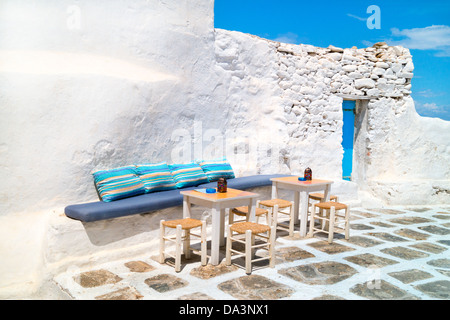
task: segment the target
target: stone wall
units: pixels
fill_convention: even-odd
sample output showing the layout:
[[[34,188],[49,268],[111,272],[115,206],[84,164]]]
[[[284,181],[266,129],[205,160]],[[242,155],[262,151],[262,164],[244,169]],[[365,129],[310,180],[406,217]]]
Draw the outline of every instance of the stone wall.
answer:
[[[334,179],[333,191],[350,200],[358,196],[377,200],[379,204],[394,203],[449,203],[450,126],[448,122],[418,117],[410,96],[413,65],[408,49],[380,44],[371,48],[359,49],[319,48],[308,45],[287,45],[236,32],[213,29],[213,0],[123,1],[73,1],[20,2],[11,0],[0,3],[0,126],[3,130],[0,139],[0,296],[27,289],[35,289],[44,278],[71,266],[85,266],[121,256],[147,252],[157,235],[159,216],[179,214],[178,210],[88,224],[66,218],[62,210],[69,204],[98,200],[90,171],[137,163],[162,161],[175,162],[227,155],[238,176],[261,173],[301,174],[307,166],[312,167],[314,176]],[[342,99],[358,100],[353,183],[342,183]]]
[[[421,204],[444,203],[450,201],[450,123],[440,119],[422,118],[415,112],[414,103],[410,95],[414,66],[409,50],[400,46],[391,47],[383,43],[377,43],[373,47],[342,49],[331,45],[327,48],[320,48],[309,45],[295,45],[279,43],[240,33],[216,29],[216,59],[223,75],[222,79],[238,79],[238,81],[221,82],[228,87],[227,97],[236,97],[236,114],[244,105],[258,118],[253,123],[256,130],[265,122],[263,140],[259,132],[253,136],[262,146],[270,141],[278,152],[279,158],[271,160],[271,165],[264,166],[263,154],[254,162],[260,170],[269,172],[275,161],[280,171],[300,175],[307,166],[311,167],[317,176],[339,180],[342,175],[342,99],[357,100],[352,180],[358,185],[361,198],[378,205],[389,204]],[[342,191],[352,186],[346,184]],[[258,83],[257,91],[253,83]],[[247,95],[250,89],[253,95]]]

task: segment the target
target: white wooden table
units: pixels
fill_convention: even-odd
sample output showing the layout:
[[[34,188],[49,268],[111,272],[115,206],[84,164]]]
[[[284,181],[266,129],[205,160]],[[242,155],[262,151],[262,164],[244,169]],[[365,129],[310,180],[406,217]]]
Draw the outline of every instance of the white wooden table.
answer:
[[[211,248],[211,259],[210,263],[213,265],[219,265],[219,247],[225,245],[225,237],[224,233],[225,221],[225,209],[248,205],[250,214],[249,221],[255,221],[256,203],[256,199],[260,195],[255,193],[228,188],[226,193],[211,193],[213,194],[204,193],[194,190],[180,192],[183,196],[183,218],[191,217],[191,205],[193,204],[203,206],[212,209],[212,225]]]
[[[299,181],[297,176],[288,176],[290,177],[273,178],[271,179],[272,183],[272,199],[278,198],[278,189],[286,189],[294,191],[294,221],[296,222],[300,219],[300,237],[305,237],[307,229],[308,209],[308,200],[310,192],[323,192],[325,197],[324,201],[330,201],[330,191],[333,181],[327,180],[313,179],[309,181]]]

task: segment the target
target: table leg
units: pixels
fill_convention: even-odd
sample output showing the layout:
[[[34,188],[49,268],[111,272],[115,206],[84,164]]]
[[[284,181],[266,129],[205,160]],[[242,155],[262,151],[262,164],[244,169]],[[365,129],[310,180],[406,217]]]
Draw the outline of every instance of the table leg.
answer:
[[[250,213],[248,219],[249,222],[255,222],[256,220],[256,199],[250,199],[250,201],[248,207],[248,212]]]
[[[308,197],[309,193],[306,191],[302,191],[301,193],[300,191],[300,237],[304,237],[306,236],[307,224],[308,214],[307,216],[308,206]]]
[[[272,185],[272,193],[271,198],[273,199],[277,199],[278,197],[278,192],[276,182],[273,182]]]
[[[330,196],[331,184],[327,184],[325,187],[324,192],[324,202],[326,202],[330,201]]]
[[[328,184],[325,186],[324,193],[324,201],[322,202],[328,202],[330,201],[330,197],[331,191],[330,193],[331,185],[332,184]],[[321,225],[326,229],[324,230],[329,230],[329,222],[324,220],[321,221],[326,223]],[[327,215],[327,218],[330,218],[328,210],[321,210],[323,213]]]
[[[190,218],[191,216],[191,207],[190,200],[188,196],[184,195],[183,198],[183,218]]]
[[[219,255],[220,237],[221,233],[220,231],[221,227],[220,225],[221,219],[220,210],[218,210],[218,208],[213,207],[212,210],[212,224],[211,245],[211,264],[214,265],[218,265],[219,263]]]
[[[298,223],[299,221],[299,208],[300,196],[300,192],[298,191],[294,191],[294,209],[293,207],[294,213],[294,223]]]
[[[224,233],[225,227],[225,209],[220,209],[220,236],[219,243],[220,241],[220,246],[224,246],[225,244],[225,231]]]

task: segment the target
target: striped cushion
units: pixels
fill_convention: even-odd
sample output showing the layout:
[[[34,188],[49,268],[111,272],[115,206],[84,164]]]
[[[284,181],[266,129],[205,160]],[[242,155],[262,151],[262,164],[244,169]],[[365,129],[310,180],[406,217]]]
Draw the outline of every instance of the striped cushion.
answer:
[[[161,163],[149,164],[144,164],[136,165],[136,171],[139,177],[144,184],[147,193],[152,192],[159,191],[163,191],[177,189],[176,185],[170,170],[166,162],[159,162]]]
[[[207,183],[208,179],[207,177],[199,165],[195,163],[191,163],[187,164],[175,164],[169,165],[171,171],[174,179],[176,183],[177,188],[180,188],[192,186],[196,186],[203,183]]]
[[[202,169],[208,177],[209,182],[217,181],[218,179],[222,177],[227,179],[231,179],[235,178],[233,170],[231,166],[227,161],[225,157],[220,159],[212,160],[203,160],[198,162]]]
[[[109,202],[120,199],[139,195],[145,193],[145,186],[136,174],[134,166],[127,166],[109,170],[101,170],[93,173],[94,181],[101,199],[105,202]]]

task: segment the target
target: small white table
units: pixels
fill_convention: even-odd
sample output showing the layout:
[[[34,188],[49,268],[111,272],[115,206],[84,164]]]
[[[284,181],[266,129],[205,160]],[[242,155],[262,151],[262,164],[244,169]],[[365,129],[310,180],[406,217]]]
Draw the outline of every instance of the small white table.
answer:
[[[260,195],[255,193],[228,188],[226,193],[205,193],[194,190],[180,192],[183,196],[183,218],[191,217],[191,204],[200,205],[212,209],[212,225],[211,248],[211,265],[219,265],[219,247],[225,245],[225,238],[224,234],[225,224],[225,209],[243,206],[248,206],[249,208],[248,212],[250,212],[249,221],[255,221],[256,203],[256,199]]]
[[[271,179],[272,183],[272,199],[278,198],[278,189],[286,189],[294,191],[294,221],[297,222],[300,215],[300,237],[305,237],[307,229],[308,209],[308,203],[309,193],[321,191],[324,193],[324,201],[330,201],[330,191],[333,181],[327,180],[314,179],[307,181],[299,181],[297,176],[288,176],[290,177],[273,178]]]

